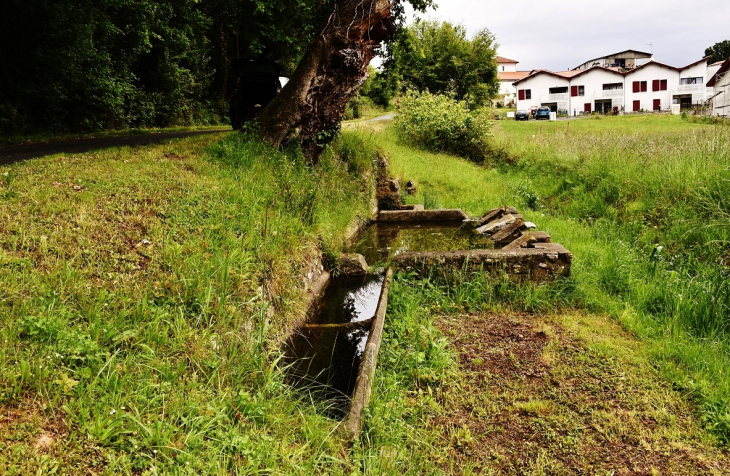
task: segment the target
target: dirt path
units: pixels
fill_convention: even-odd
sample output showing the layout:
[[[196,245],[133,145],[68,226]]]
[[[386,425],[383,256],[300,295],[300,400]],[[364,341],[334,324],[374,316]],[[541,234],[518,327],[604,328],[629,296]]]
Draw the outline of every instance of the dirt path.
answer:
[[[5,165],[23,160],[61,153],[82,153],[94,150],[112,147],[133,146],[141,146],[153,144],[173,139],[179,139],[199,135],[226,132],[231,132],[230,128],[216,129],[192,131],[169,132],[136,134],[132,135],[69,140],[6,146],[0,147],[0,165]]]
[[[429,423],[443,434],[453,461],[448,471],[458,474],[600,474],[612,475],[647,474],[730,474],[730,458],[712,445],[710,437],[699,428],[687,402],[661,380],[646,358],[640,356],[638,342],[630,338],[611,320],[575,314],[555,316],[500,315],[489,314],[441,317],[437,323],[459,354],[460,382],[443,391],[439,397],[443,409]]]

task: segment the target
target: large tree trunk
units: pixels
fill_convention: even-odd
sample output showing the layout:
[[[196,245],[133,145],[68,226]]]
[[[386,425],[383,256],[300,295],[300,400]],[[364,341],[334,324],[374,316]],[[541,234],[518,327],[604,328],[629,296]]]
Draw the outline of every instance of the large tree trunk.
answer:
[[[261,137],[277,146],[294,137],[298,137],[307,153],[312,157],[316,158],[326,143],[337,134],[347,104],[368,77],[368,66],[383,41],[392,38],[395,32],[395,23],[391,15],[391,0],[336,0],[333,11],[319,35],[315,38],[287,84],[276,98],[264,110],[259,117]]]

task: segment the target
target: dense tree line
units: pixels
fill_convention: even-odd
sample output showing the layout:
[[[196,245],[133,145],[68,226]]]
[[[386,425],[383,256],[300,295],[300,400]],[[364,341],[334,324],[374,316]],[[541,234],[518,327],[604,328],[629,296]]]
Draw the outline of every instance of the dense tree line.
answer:
[[[708,63],[713,63],[730,59],[730,40],[724,40],[713,45],[705,50],[705,55],[710,57]]]
[[[88,131],[111,128],[163,126],[216,122],[225,116],[227,97],[236,83],[228,73],[229,61],[240,56],[268,56],[293,68],[330,5],[326,0],[34,0],[6,0],[0,20],[0,133]]]
[[[499,88],[496,55],[497,42],[491,32],[487,28],[477,32],[473,37],[469,38],[464,26],[445,22],[419,20],[407,27],[400,29],[388,47],[382,73],[373,81],[369,95],[375,102],[385,105],[394,95],[411,88],[436,94],[448,94],[459,100],[463,100],[472,107],[484,105],[487,101],[495,96]]]

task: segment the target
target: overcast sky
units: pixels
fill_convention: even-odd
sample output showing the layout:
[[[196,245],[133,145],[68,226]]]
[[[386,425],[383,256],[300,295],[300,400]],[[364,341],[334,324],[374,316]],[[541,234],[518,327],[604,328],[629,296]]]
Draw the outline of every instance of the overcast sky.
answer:
[[[498,53],[502,56],[519,61],[518,70],[544,69],[557,70],[570,69],[594,58],[629,49],[651,52],[652,46],[655,60],[680,67],[702,58],[705,48],[730,37],[730,0],[612,0],[608,1],[570,0],[436,0],[438,8],[427,13],[426,18],[450,21],[463,24],[471,34],[486,27],[495,35],[500,46]]]

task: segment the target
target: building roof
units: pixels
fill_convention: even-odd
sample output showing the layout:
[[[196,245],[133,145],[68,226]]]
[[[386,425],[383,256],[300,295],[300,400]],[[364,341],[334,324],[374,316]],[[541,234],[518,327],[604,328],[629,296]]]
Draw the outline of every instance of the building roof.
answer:
[[[510,59],[499,56],[496,57],[496,62],[499,63],[512,63],[516,64],[520,62]]]
[[[714,66],[722,65],[725,61],[721,61],[723,60],[707,65],[711,67]]]
[[[600,66],[595,66],[585,70],[575,70],[554,72],[549,70],[540,70],[540,69],[531,71],[529,75],[516,81],[513,84],[519,83],[529,78],[542,74],[547,74],[564,79],[571,79],[595,70],[602,70],[611,73],[623,76],[624,74],[619,71],[619,68],[607,68]]]
[[[703,62],[707,62],[711,57],[712,56],[707,56],[686,66],[679,69],[682,70],[687,69]]]
[[[650,61],[623,74],[628,75],[640,70],[651,65],[663,67],[674,70],[678,72],[685,68],[679,68],[669,65],[652,60]],[[690,66],[684,67],[686,68]]]
[[[516,72],[499,72],[498,75],[500,81],[506,81],[510,80],[514,81],[523,79],[531,74],[529,71],[520,71]]]
[[[585,64],[590,63],[597,60],[604,59],[609,57],[613,57],[626,53],[630,52],[642,54],[651,57],[653,56],[653,54],[636,50],[628,49],[630,50],[626,50],[619,52],[599,57],[589,60],[585,62],[580,65],[581,66]]]
[[[721,75],[730,70],[730,58],[728,58],[722,65],[720,68],[710,80],[707,84],[707,87],[714,87],[718,79],[720,79],[720,75]]]

